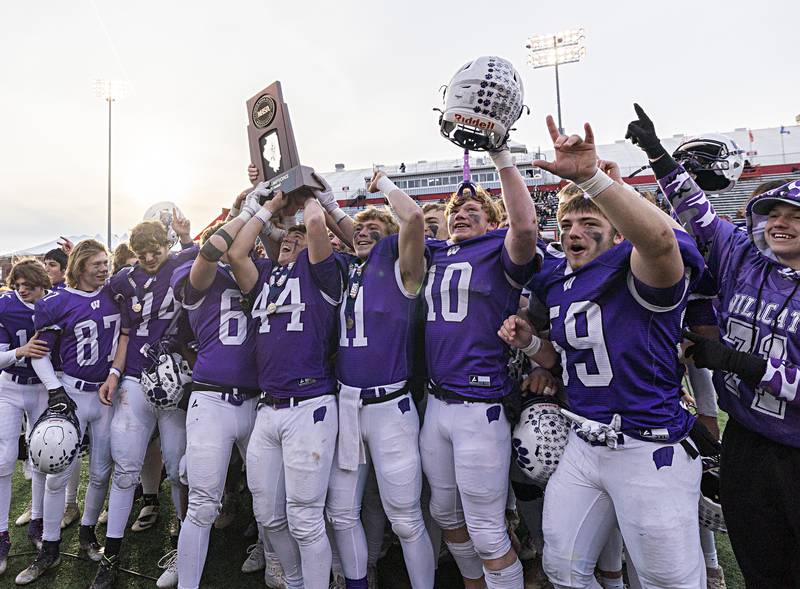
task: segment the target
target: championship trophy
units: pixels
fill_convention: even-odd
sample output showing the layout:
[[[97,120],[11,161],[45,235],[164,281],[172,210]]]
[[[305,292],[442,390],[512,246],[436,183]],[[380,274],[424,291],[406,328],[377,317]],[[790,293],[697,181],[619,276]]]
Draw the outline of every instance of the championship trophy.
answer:
[[[314,171],[311,167],[300,165],[297,149],[292,129],[287,105],[283,101],[282,91],[280,82],[276,81],[247,101],[249,145],[252,163],[259,171],[258,182],[267,181],[267,186],[273,194],[280,190],[288,197],[296,197],[301,200],[313,195],[312,189],[323,190],[323,185],[312,176]]]

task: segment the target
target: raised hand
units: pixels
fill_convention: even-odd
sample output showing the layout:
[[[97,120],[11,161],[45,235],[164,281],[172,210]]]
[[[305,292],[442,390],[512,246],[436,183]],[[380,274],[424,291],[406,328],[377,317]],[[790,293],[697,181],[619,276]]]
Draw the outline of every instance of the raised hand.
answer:
[[[191,226],[188,218],[179,216],[177,210],[173,208],[172,213],[172,227],[179,238],[181,243],[185,243],[191,240]]]
[[[252,164],[248,164],[248,176],[251,184],[256,185],[258,181],[259,172],[256,166]]]
[[[58,241],[57,239],[57,243],[62,250],[68,255],[69,255],[72,250],[74,246],[73,242],[69,239],[61,235]]]
[[[373,193],[381,192],[377,185],[381,177],[385,177],[386,173],[382,170],[378,169],[374,173],[372,178],[369,183],[367,188],[368,192]]]
[[[498,336],[508,344],[515,348],[521,349],[526,347],[531,343],[533,336],[533,331],[531,326],[523,319],[516,315],[512,315],[505,320],[498,331]]]
[[[647,154],[649,159],[656,159],[666,153],[656,133],[653,122],[638,104],[634,103],[634,109],[638,118],[630,122],[628,126],[625,138],[630,140]]]
[[[600,159],[602,160],[598,160],[597,164],[600,170],[607,174],[611,179],[618,183],[623,183],[621,172],[619,166],[616,162],[609,160],[604,160]]]
[[[579,135],[566,135],[560,134],[552,117],[548,115],[546,119],[547,127],[551,137],[555,151],[555,161],[551,162],[543,160],[533,160],[532,165],[550,172],[562,178],[578,183],[591,179],[597,171],[597,157],[592,129],[588,122],[584,124],[585,137],[581,139]]]

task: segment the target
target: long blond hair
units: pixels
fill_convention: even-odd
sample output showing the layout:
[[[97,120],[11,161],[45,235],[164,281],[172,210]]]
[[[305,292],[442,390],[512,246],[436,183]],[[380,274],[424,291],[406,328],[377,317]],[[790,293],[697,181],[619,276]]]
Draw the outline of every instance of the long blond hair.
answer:
[[[87,261],[92,257],[99,253],[109,253],[105,245],[94,239],[88,239],[80,242],[73,248],[68,257],[66,272],[66,282],[69,287],[76,288],[78,287],[79,276],[84,272]]]

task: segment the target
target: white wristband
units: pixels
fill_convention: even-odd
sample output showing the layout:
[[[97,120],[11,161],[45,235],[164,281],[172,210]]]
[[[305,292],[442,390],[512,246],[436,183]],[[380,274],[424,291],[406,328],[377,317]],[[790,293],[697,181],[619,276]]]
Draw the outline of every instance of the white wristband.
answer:
[[[272,212],[262,207],[255,213],[254,217],[258,219],[265,225],[269,222],[272,216]]]
[[[341,220],[348,216],[338,205],[336,207],[328,211],[328,214],[333,218],[334,222],[338,225]]]
[[[392,192],[399,189],[397,185],[389,178],[386,176],[382,176],[377,183],[377,188],[387,196]]]
[[[504,149],[496,152],[488,152],[495,166],[498,171],[505,168],[515,166],[514,162],[513,157],[511,153],[508,149]]]
[[[530,344],[521,350],[524,354],[530,358],[537,354],[540,350],[542,345],[542,339],[535,335],[532,335],[532,339]]]
[[[248,209],[244,209],[236,215],[236,219],[237,218],[241,219],[244,223],[246,223],[251,219],[253,215],[251,211]]]
[[[588,180],[577,184],[578,187],[583,190],[586,195],[590,198],[594,198],[615,183],[605,172],[598,168],[595,174]]]
[[[109,375],[113,374],[118,378],[122,377],[121,376],[121,371],[118,369],[114,367],[111,367],[109,370]]]

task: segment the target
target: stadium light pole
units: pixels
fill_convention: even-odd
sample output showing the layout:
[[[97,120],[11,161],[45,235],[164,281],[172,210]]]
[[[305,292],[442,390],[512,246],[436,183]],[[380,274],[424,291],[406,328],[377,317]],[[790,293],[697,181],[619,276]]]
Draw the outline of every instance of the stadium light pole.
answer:
[[[124,98],[128,91],[128,86],[127,82],[108,80],[95,80],[94,85],[94,90],[97,97],[105,100],[108,104],[108,159],[107,182],[107,242],[109,250],[113,249],[112,243],[111,222],[111,159],[112,137],[112,119],[111,115],[112,111],[111,107],[113,102]]]
[[[582,27],[561,31],[555,34],[533,36],[527,42],[526,47],[529,51],[528,63],[534,69],[554,66],[555,72],[558,124],[559,133],[564,133],[562,122],[561,111],[559,74],[559,65],[580,61],[587,51],[584,44],[585,38],[585,31]]]

